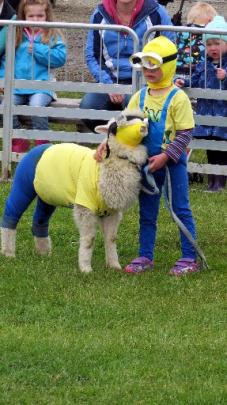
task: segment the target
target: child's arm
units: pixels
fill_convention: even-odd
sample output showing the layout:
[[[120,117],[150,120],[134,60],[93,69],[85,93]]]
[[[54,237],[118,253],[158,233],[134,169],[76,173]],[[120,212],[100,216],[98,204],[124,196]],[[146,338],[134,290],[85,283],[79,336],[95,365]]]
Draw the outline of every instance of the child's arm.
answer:
[[[165,166],[168,160],[170,159],[177,163],[183,151],[185,151],[185,150],[189,143],[191,139],[192,129],[187,129],[185,130],[178,131],[177,130],[175,139],[169,144],[167,149],[163,152],[157,155],[148,158],[149,162],[149,169],[151,172],[155,172],[155,171],[160,169]]]
[[[192,129],[186,129],[184,130],[180,130],[176,131],[176,135],[174,140],[170,143],[164,153],[171,159],[176,163],[177,163],[183,151],[185,151],[188,145],[192,138]]]
[[[52,68],[57,68],[62,66],[65,64],[67,56],[67,51],[66,46],[62,40],[58,38],[57,42],[52,45],[53,44],[44,44],[42,43],[34,42],[33,47],[33,51],[34,57],[38,62],[39,63],[45,66]]]

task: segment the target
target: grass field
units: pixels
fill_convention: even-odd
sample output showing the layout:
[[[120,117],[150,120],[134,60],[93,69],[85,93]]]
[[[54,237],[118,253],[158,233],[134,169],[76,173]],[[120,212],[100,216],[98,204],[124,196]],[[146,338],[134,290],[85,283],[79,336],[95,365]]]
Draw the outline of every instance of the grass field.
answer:
[[[197,223],[199,242],[208,260],[209,269],[197,274],[176,278],[168,277],[168,271],[179,256],[179,244],[177,230],[163,204],[160,212],[154,271],[135,276],[112,270],[105,270],[102,236],[98,233],[93,261],[94,273],[87,275],[81,274],[77,267],[78,234],[73,225],[71,209],[58,209],[52,221],[50,230],[53,242],[53,257],[40,258],[35,254],[30,231],[32,214],[32,208],[25,214],[18,227],[17,259],[8,259],[1,257],[0,311],[0,404],[46,404],[50,405],[85,404],[137,405],[176,404],[227,404],[226,373],[226,279],[227,257],[227,218],[226,201],[227,193],[211,194],[203,193],[204,185],[191,185],[191,204]],[[123,266],[137,254],[138,242],[138,214],[136,205],[125,216],[120,228],[118,242],[120,260]],[[0,207],[1,211],[10,186],[0,184]]]

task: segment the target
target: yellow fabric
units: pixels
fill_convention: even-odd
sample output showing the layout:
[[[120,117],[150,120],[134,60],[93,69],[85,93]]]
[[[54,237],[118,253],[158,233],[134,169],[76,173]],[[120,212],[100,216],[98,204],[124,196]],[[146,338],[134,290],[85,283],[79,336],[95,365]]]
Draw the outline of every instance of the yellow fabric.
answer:
[[[171,102],[167,111],[164,140],[162,147],[164,149],[168,148],[168,143],[175,139],[176,131],[194,128],[194,122],[193,113],[190,101],[188,97],[185,92],[181,90],[176,93]],[[159,120],[164,102],[168,95],[174,87],[174,84],[167,93],[163,95],[155,96],[150,96],[147,90],[144,102],[144,109],[146,112],[146,117],[154,120]],[[130,100],[127,108],[130,110],[139,109],[140,91],[135,93]]]
[[[161,56],[162,58],[176,53],[177,49],[174,43],[164,36],[160,36],[155,38],[146,44],[143,49],[142,53],[154,52]],[[162,69],[163,76],[161,80],[157,83],[147,82],[148,87],[155,89],[159,89],[167,87],[172,84],[176,69],[176,59],[165,63],[160,66],[161,71]],[[150,58],[151,62],[154,63],[158,62],[154,58]]]
[[[58,206],[65,206],[70,207],[76,203],[88,208],[97,214],[102,215],[106,213],[107,208],[98,191],[99,164],[93,157],[94,151],[88,148],[74,144],[70,144],[65,143],[51,146],[43,154],[37,165],[34,182],[34,186],[37,193],[42,200],[51,205]]]
[[[133,147],[137,146],[142,141],[143,137],[141,131],[141,127],[146,125],[142,122],[134,124],[120,127],[117,129],[116,138],[119,143],[127,145]]]

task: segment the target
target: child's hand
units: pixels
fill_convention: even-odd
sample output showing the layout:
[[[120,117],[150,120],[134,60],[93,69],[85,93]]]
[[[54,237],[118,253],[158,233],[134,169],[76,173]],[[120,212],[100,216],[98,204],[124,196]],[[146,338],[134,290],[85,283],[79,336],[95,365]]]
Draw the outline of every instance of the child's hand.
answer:
[[[216,75],[218,79],[223,80],[225,79],[227,74],[226,75],[226,70],[221,68],[216,68]]]
[[[103,155],[105,151],[106,153],[106,141],[104,142],[102,142],[98,147],[94,154],[94,156],[93,156],[96,161],[101,162],[103,159]]]
[[[182,79],[179,78],[175,80],[174,83],[177,87],[181,88],[185,86],[184,85],[185,81]]]
[[[149,165],[149,169],[152,173],[164,167],[167,162],[169,158],[168,157],[165,153],[161,153],[158,155],[153,156],[149,158],[148,157]]]
[[[33,48],[33,44],[31,42],[28,47],[28,52],[31,53],[32,53]]]

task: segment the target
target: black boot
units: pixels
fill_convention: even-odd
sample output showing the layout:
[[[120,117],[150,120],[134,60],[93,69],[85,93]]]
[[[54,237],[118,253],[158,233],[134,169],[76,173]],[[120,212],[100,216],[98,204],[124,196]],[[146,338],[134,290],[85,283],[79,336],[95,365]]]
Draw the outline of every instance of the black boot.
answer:
[[[223,189],[224,189],[226,184],[226,177],[227,176],[223,175],[218,176],[220,177],[219,181],[220,187],[218,188]]]
[[[217,192],[219,191],[224,187],[223,182],[223,178],[222,180],[223,176],[221,175],[214,175],[214,181],[213,186],[211,190],[213,192]]]
[[[215,175],[211,174],[208,174],[208,184],[207,191],[212,192],[213,190],[214,183],[215,179]]]

